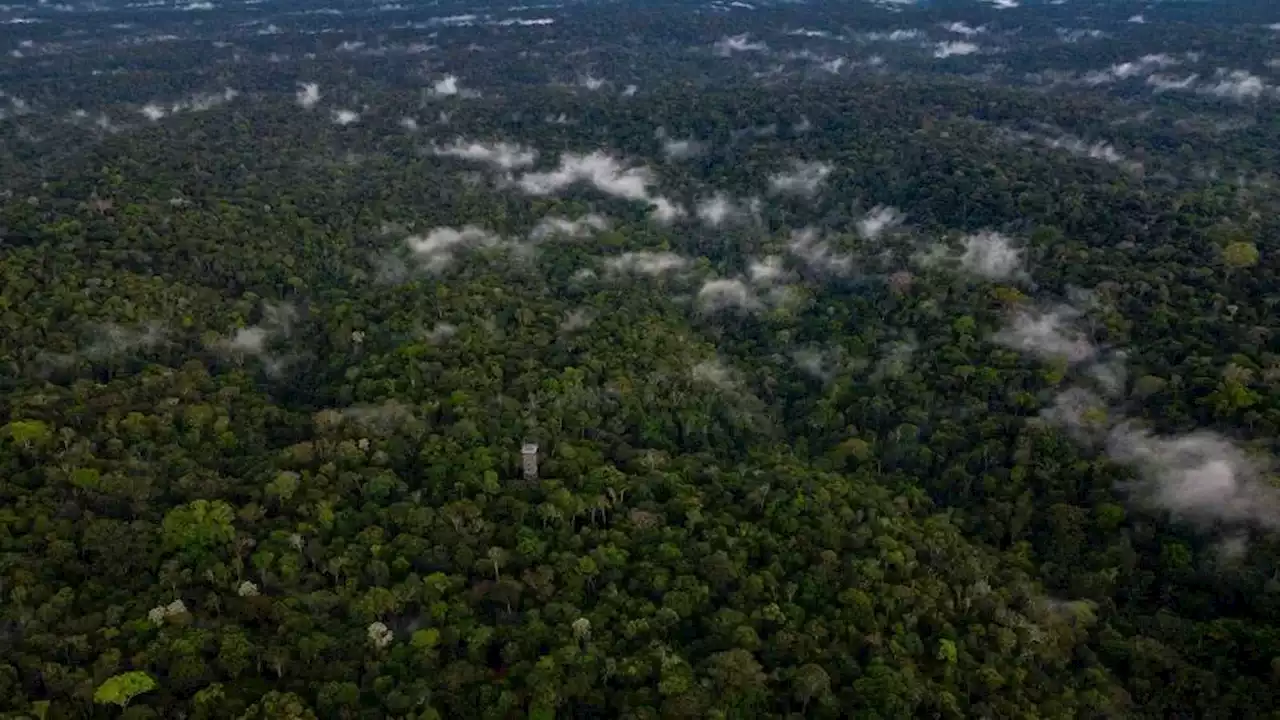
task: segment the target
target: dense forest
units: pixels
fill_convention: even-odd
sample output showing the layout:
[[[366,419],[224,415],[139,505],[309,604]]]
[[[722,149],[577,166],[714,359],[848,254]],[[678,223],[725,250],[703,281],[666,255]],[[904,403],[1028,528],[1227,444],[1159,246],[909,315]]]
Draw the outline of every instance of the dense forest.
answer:
[[[0,718],[495,718],[1280,718],[1280,310],[1280,12],[1263,2],[976,1],[551,3],[43,2],[0,5],[0,710]]]

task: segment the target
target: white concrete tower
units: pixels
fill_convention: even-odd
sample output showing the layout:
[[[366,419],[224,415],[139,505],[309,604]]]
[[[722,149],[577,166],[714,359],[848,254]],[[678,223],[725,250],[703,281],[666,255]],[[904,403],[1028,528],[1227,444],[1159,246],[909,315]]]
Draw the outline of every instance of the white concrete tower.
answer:
[[[521,459],[524,478],[527,480],[536,480],[538,476],[538,453],[539,447],[537,443],[531,442],[525,442],[522,447],[521,452]]]

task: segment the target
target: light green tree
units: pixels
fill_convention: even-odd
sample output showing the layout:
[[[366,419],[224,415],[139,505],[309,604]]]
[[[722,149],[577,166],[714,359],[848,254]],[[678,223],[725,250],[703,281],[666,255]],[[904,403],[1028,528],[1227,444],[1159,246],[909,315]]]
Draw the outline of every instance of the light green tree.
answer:
[[[1223,260],[1228,267],[1234,269],[1252,267],[1258,263],[1260,255],[1258,249],[1253,243],[1244,241],[1237,241],[1227,244],[1223,249],[1222,254]]]
[[[99,704],[115,704],[122,708],[126,707],[133,698],[141,694],[152,691],[158,687],[156,682],[148,673],[141,671],[131,671],[110,677],[101,684],[94,693],[94,701]]]
[[[162,522],[165,549],[180,551],[192,557],[198,557],[221,545],[229,542],[236,536],[233,524],[234,512],[231,506],[223,501],[196,500],[186,505],[179,506],[168,512]]]

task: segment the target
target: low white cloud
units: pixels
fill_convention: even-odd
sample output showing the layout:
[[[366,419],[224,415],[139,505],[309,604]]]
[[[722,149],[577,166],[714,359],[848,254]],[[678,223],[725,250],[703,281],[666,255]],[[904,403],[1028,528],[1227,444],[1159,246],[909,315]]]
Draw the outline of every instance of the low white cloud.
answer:
[[[759,200],[753,200],[742,203],[736,202],[725,193],[716,193],[715,195],[698,203],[696,210],[697,217],[704,223],[712,227],[719,227],[728,223],[744,221],[748,221],[757,215],[759,211]]]
[[[573,332],[590,326],[594,321],[596,316],[594,311],[589,308],[578,308],[566,313],[558,327],[559,332]]]
[[[875,206],[863,218],[858,221],[856,226],[860,236],[868,240],[875,240],[886,231],[899,225],[905,220],[905,216],[892,207],[884,206]]]
[[[963,241],[964,248],[959,260],[961,269],[987,279],[1000,280],[1012,278],[1022,274],[1022,250],[1014,246],[1010,238],[1000,233],[988,231],[984,231],[966,236]]]
[[[589,73],[588,74],[579,79],[579,85],[591,91],[597,91],[603,88],[608,81],[595,77]]]
[[[1062,42],[1069,43],[1076,43],[1086,39],[1098,39],[1108,36],[1105,32],[1101,30],[1092,28],[1063,28],[1059,27],[1055,31],[1058,37]]]
[[[606,153],[597,151],[586,155],[566,153],[561,156],[559,167],[552,171],[527,173],[519,179],[518,184],[525,192],[535,195],[550,195],[561,191],[579,182],[587,183],[607,194],[633,200],[647,200],[650,196],[648,187],[655,182],[652,171],[644,167],[629,167]]]
[[[773,192],[778,193],[806,195],[814,195],[833,170],[832,165],[822,162],[793,160],[788,171],[782,172],[772,175],[769,179],[770,187]]]
[[[974,54],[980,52],[980,47],[973,43],[965,41],[948,41],[938,43],[934,46],[933,57],[941,59],[957,56],[964,56]]]
[[[434,325],[431,330],[420,333],[420,338],[432,344],[438,344],[443,342],[454,336],[458,332],[458,328],[451,323],[441,322]]]
[[[833,379],[838,366],[838,362],[834,354],[815,347],[799,348],[792,352],[792,358],[798,368],[807,375],[825,383]]]
[[[968,37],[972,37],[985,32],[985,26],[973,27],[962,21],[957,21],[943,24],[942,27],[948,31]]]
[[[1133,467],[1142,480],[1133,490],[1136,498],[1145,504],[1169,511],[1181,518],[1204,524],[1221,522],[1256,525],[1271,530],[1280,528],[1280,493],[1265,481],[1263,464],[1223,437],[1203,430],[1175,437],[1160,437],[1126,422],[1114,427],[1107,440],[1107,451],[1112,460]]]
[[[751,261],[748,267],[748,277],[753,284],[760,285],[769,285],[777,282],[785,278],[787,274],[781,256],[771,255],[760,259]]]
[[[607,269],[619,273],[642,274],[655,276],[683,270],[690,265],[690,261],[686,258],[670,252],[659,252],[638,251],[625,253],[617,257],[606,260],[604,264]]]
[[[509,27],[513,26],[522,27],[543,27],[551,25],[555,23],[555,19],[542,17],[544,18],[508,18],[489,22],[488,24],[501,27]]]
[[[1090,445],[1107,429],[1108,419],[1108,410],[1105,402],[1095,394],[1083,388],[1071,387],[1055,396],[1053,404],[1041,411],[1040,417],[1051,424],[1064,428],[1076,441]]]
[[[1194,73],[1182,78],[1176,78],[1165,74],[1155,73],[1147,77],[1146,82],[1158,92],[1184,90],[1193,90],[1196,86],[1196,84],[1199,79],[1199,75]]]
[[[651,216],[655,221],[664,224],[668,224],[686,215],[686,211],[682,207],[666,198],[660,197],[655,197],[650,199],[649,204]]]
[[[701,144],[691,139],[666,139],[663,145],[663,154],[667,160],[682,160],[691,158],[701,154],[703,148]]]
[[[706,281],[697,294],[696,301],[699,311],[708,314],[731,309],[753,312],[760,309],[764,306],[749,286],[741,280],[733,279],[717,279]]]
[[[609,228],[608,220],[599,214],[588,214],[574,220],[556,216],[546,217],[539,221],[530,233],[530,240],[541,240],[556,236],[568,238],[584,238]]]
[[[519,178],[516,184],[526,193],[534,195],[548,195],[558,193],[578,183],[585,183],[609,195],[630,200],[644,202],[650,206],[654,218],[662,222],[668,222],[684,214],[683,209],[669,200],[653,194],[649,189],[656,181],[653,172],[648,167],[627,165],[607,153],[597,151],[586,155],[567,153],[561,155],[559,166],[555,170],[543,172],[529,172]]]
[[[853,259],[850,255],[838,252],[832,249],[829,242],[821,238],[816,230],[808,228],[793,232],[788,247],[792,254],[799,258],[806,265],[817,272],[839,275],[848,274],[853,268]]]
[[[1100,85],[1131,78],[1145,76],[1156,70],[1172,67],[1181,64],[1180,60],[1166,54],[1147,54],[1135,61],[1131,61],[1115,64],[1105,70],[1095,71],[1086,74],[1083,79],[1086,85]]]
[[[441,16],[429,18],[426,22],[427,25],[435,25],[459,27],[467,27],[475,24],[479,17],[474,14],[460,14],[451,16]]]
[[[1131,23],[1140,24],[1145,24],[1146,22],[1144,15],[1140,14],[1135,14],[1128,18],[1127,22]]]
[[[695,381],[708,384],[725,391],[733,391],[737,389],[739,384],[732,370],[718,359],[710,359],[698,363],[691,368],[691,375]]]
[[[1241,70],[1225,70],[1219,69],[1213,80],[1205,85],[1202,91],[1207,94],[1235,100],[1243,100],[1257,98],[1269,90],[1268,86],[1262,78],[1247,71]]]
[[[870,32],[863,35],[863,38],[870,41],[880,41],[901,42],[923,38],[923,33],[917,29],[899,29],[888,32]]]
[[[1103,395],[1113,398],[1123,396],[1127,382],[1126,353],[1122,351],[1115,351],[1106,360],[1092,363],[1086,370],[1087,375],[1092,379]]]
[[[459,95],[464,92],[460,86],[457,76],[450,74],[443,77],[432,85],[432,94],[438,97],[446,97]]]
[[[162,325],[154,322],[134,327],[129,327],[107,322],[94,327],[91,340],[82,352],[85,357],[91,360],[115,358],[135,350],[147,350],[157,347],[165,342],[166,331]]]
[[[267,353],[267,346],[272,337],[287,337],[292,334],[293,326],[297,319],[297,311],[294,306],[283,303],[265,302],[263,306],[263,317],[257,325],[237,328],[231,336],[218,341],[217,347],[223,351],[238,357],[249,355],[258,356],[268,365],[268,369],[281,367],[284,361]]]
[[[1050,148],[1062,150],[1075,156],[1099,161],[1114,165],[1130,172],[1136,172],[1142,169],[1141,163],[1131,160],[1111,144],[1103,141],[1090,142],[1069,134],[1061,134],[1055,137],[1040,136],[1029,133],[1011,132],[1006,135],[1017,141],[1039,143]]]
[[[296,94],[296,102],[304,108],[308,109],[312,108],[320,101],[321,95],[318,83],[303,83]]]
[[[871,381],[879,381],[888,378],[895,378],[904,375],[910,368],[911,360],[919,347],[917,340],[912,333],[908,332],[908,337],[888,344],[884,353],[870,377]]]
[[[157,121],[167,116],[184,112],[202,112],[231,101],[238,97],[239,92],[229,87],[218,93],[206,93],[196,94],[185,99],[166,104],[154,102],[148,103],[138,111],[151,121]]]
[[[1060,306],[1044,310],[1032,309],[1017,312],[1008,326],[1002,329],[993,336],[993,341],[1019,351],[1052,360],[1061,359],[1073,364],[1081,363],[1092,360],[1097,355],[1097,350],[1080,329],[1074,326],[1073,321],[1079,316],[1079,312],[1067,306]]]
[[[1219,68],[1212,77],[1202,80],[1200,74],[1192,73],[1183,78],[1161,73],[1152,73],[1146,79],[1147,84],[1153,88],[1155,92],[1188,91],[1238,101],[1245,101],[1276,94],[1276,88],[1268,83],[1261,77],[1244,70],[1230,70]]]
[[[349,422],[363,432],[379,436],[392,435],[396,430],[415,419],[413,407],[393,399],[379,404],[362,404],[336,409],[321,410],[313,416],[313,422],[323,430],[335,428]]]
[[[332,116],[334,123],[343,126],[354,124],[360,120],[360,115],[353,111],[346,109],[338,109],[333,111]]]
[[[425,235],[414,235],[406,238],[405,243],[422,269],[432,273],[440,272],[453,263],[457,251],[472,247],[489,247],[497,245],[501,242],[501,238],[491,232],[473,225],[468,225],[461,228],[443,227],[435,228]]]
[[[502,142],[487,143],[475,141],[466,141],[458,137],[451,144],[444,146],[433,146],[432,151],[436,155],[452,157],[486,164],[505,171],[533,165],[538,155],[536,151],[514,143]]]
[[[824,71],[834,74],[838,74],[847,63],[847,59],[843,57],[838,57],[833,59],[821,62],[819,66]]]
[[[741,35],[725,37],[715,43],[714,47],[716,52],[724,56],[728,56],[735,52],[760,52],[768,49],[766,44],[762,42],[751,42],[749,34],[741,34]]]

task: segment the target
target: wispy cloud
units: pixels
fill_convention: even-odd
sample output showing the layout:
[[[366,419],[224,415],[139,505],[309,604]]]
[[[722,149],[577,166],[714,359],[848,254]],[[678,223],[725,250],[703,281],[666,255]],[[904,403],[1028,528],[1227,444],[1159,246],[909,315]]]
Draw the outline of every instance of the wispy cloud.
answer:
[[[781,256],[771,255],[763,258],[751,261],[748,267],[748,276],[753,284],[766,285],[775,283],[785,278],[787,274]]]
[[[987,279],[1000,280],[1011,278],[1022,274],[1022,252],[1020,248],[1015,247],[1011,239],[1003,234],[989,231],[984,231],[966,236],[963,241],[963,252],[959,259],[961,268],[971,273]]]
[[[595,311],[589,308],[578,308],[566,313],[558,327],[559,332],[573,332],[590,326],[594,321],[596,316]]]
[[[833,169],[830,164],[821,162],[792,160],[789,170],[772,175],[769,180],[771,190],[776,193],[807,195],[811,196],[816,193]]]
[[[108,322],[94,326],[91,340],[83,351],[83,355],[90,360],[97,360],[118,357],[134,350],[148,350],[165,343],[166,331],[161,324],[153,322],[134,327],[128,327]]]
[[[859,235],[868,240],[875,240],[886,231],[901,224],[906,218],[894,208],[886,206],[876,206],[857,222],[857,228]]]
[[[695,381],[708,384],[724,391],[735,391],[739,389],[740,383],[734,371],[717,358],[700,361],[691,368],[691,375]]]
[[[1260,460],[1251,457],[1231,442],[1213,433],[1202,431],[1174,437],[1160,437],[1126,422],[1115,426],[1107,440],[1107,453],[1114,461],[1133,467],[1143,481],[1133,489],[1139,501],[1171,512],[1190,521],[1206,524],[1221,522],[1256,525],[1272,530],[1280,528],[1280,495],[1275,488],[1266,484]]]
[[[754,292],[745,282],[735,279],[717,279],[706,281],[697,294],[696,302],[699,310],[705,313],[713,313],[729,309],[734,309],[751,312],[761,309],[763,305]]]
[[[1158,92],[1184,90],[1194,90],[1200,75],[1194,73],[1182,78],[1177,78],[1161,73],[1154,73],[1147,77],[1146,83],[1152,87]]]
[[[427,272],[438,273],[452,264],[457,251],[471,247],[490,247],[498,245],[502,240],[496,234],[473,225],[468,225],[462,228],[442,227],[436,228],[424,235],[414,235],[406,238],[405,242],[420,267]]]
[[[1062,134],[1052,137],[1023,132],[1008,132],[1003,135],[1016,142],[1035,142],[1053,149],[1065,151],[1075,156],[1099,161],[1114,165],[1128,172],[1139,172],[1142,168],[1142,164],[1127,157],[1112,144],[1104,141],[1095,141],[1091,143],[1078,137],[1068,134]]]
[[[531,172],[521,177],[517,183],[527,194],[546,195],[557,193],[579,182],[587,183],[608,194],[632,200],[647,200],[650,196],[648,187],[654,183],[653,171],[644,167],[630,167],[604,152],[597,151],[584,155],[569,153],[562,155],[558,169],[546,172]]]
[[[1108,409],[1105,402],[1098,396],[1084,388],[1071,387],[1055,396],[1053,404],[1041,411],[1040,417],[1050,424],[1063,428],[1077,441],[1090,446],[1106,431],[1108,423]]]
[[[1244,70],[1227,70],[1219,69],[1213,80],[1203,88],[1203,92],[1210,95],[1236,100],[1242,100],[1256,98],[1262,95],[1270,89],[1262,78]]]
[[[699,202],[696,208],[696,215],[704,223],[712,227],[719,227],[728,223],[746,221],[750,220],[758,215],[760,208],[760,202],[754,199],[743,203],[736,202],[725,193],[716,193],[715,195]]]
[[[443,342],[454,336],[458,332],[458,328],[453,324],[445,322],[438,322],[430,330],[419,333],[419,337],[426,342],[433,344],[438,344]]]
[[[584,238],[609,228],[608,220],[599,214],[587,214],[575,220],[554,216],[546,217],[539,221],[530,233],[530,240],[541,240],[556,236],[570,238]]]
[[[320,101],[321,95],[318,83],[303,83],[296,93],[296,100],[298,104],[304,108],[308,109],[312,108]]]
[[[751,42],[749,33],[740,35],[725,37],[715,43],[714,47],[717,52],[723,56],[727,56],[737,52],[760,52],[768,49],[766,44],[762,42]]]
[[[1082,387],[1072,387],[1059,394],[1040,417],[1067,430],[1076,441],[1091,445],[1103,440],[1108,459],[1136,470],[1140,481],[1127,485],[1133,499],[1140,504],[1173,513],[1176,517],[1207,526],[1220,524],[1253,525],[1271,530],[1280,529],[1280,490],[1268,483],[1263,458],[1250,455],[1225,438],[1212,432],[1198,431],[1176,436],[1158,436],[1124,419],[1113,421],[1104,398]],[[1090,363],[1084,370],[1108,397],[1119,397],[1124,390],[1124,353],[1116,353],[1103,362],[1095,362],[1097,350],[1072,323],[1081,311],[1064,305],[1049,309],[1026,311],[1016,316],[1012,325],[998,333],[995,341],[1040,357],[1066,360],[1071,363]],[[1075,292],[1076,301],[1097,302],[1096,294]]]
[[[980,47],[973,43],[965,41],[949,41],[937,43],[934,47],[933,57],[943,59],[955,56],[964,56],[974,54],[980,52]]]
[[[792,353],[792,358],[798,368],[807,375],[825,383],[833,379],[838,368],[838,356],[834,353],[814,347],[795,349]]]
[[[477,92],[465,89],[461,87],[458,77],[452,74],[447,74],[432,85],[431,94],[437,97],[450,97],[454,96],[471,97],[479,96]]]
[[[887,32],[873,32],[865,33],[862,37],[869,41],[879,41],[902,42],[912,40],[917,40],[923,38],[923,33],[917,29],[900,29]]]
[[[1181,64],[1181,60],[1166,54],[1147,54],[1137,60],[1115,64],[1105,70],[1095,71],[1086,74],[1083,79],[1084,83],[1091,85],[1100,85],[1126,79],[1145,76],[1156,70],[1172,67]]]
[[[360,115],[353,111],[346,109],[338,109],[333,111],[332,116],[334,123],[339,125],[344,126],[356,123],[360,121]]]
[[[692,140],[684,139],[672,139],[665,142],[663,148],[664,156],[669,160],[680,160],[694,157],[701,153],[702,148],[700,144]]]
[[[432,151],[436,155],[452,157],[490,165],[498,169],[509,171],[519,168],[533,165],[538,155],[536,151],[514,143],[502,142],[487,143],[475,141],[466,141],[457,137],[451,144],[444,146],[433,146]]]
[[[516,184],[525,192],[534,195],[548,195],[560,192],[575,184],[582,183],[588,184],[600,191],[616,197],[649,203],[656,219],[668,221],[683,214],[683,210],[669,200],[652,194],[649,187],[657,182],[651,169],[643,166],[630,166],[604,152],[597,151],[585,155],[566,153],[561,156],[559,165],[555,170],[544,172],[530,172],[519,178]]]
[[[962,21],[957,21],[943,24],[942,27],[948,31],[968,37],[972,37],[985,32],[985,26],[973,27]]]
[[[151,121],[157,121],[169,115],[185,112],[200,112],[209,110],[217,106],[230,102],[239,96],[239,92],[229,87],[218,93],[205,93],[193,95],[186,99],[164,104],[153,102],[145,105],[138,111]]]
[[[655,276],[683,270],[691,264],[688,259],[670,252],[659,252],[638,251],[625,253],[617,257],[604,260],[605,268],[618,273],[639,274]]]
[[[994,335],[993,341],[1019,351],[1050,360],[1061,359],[1073,364],[1091,361],[1098,351],[1081,330],[1073,325],[1073,321],[1079,316],[1079,312],[1067,306],[1059,306],[1043,310],[1035,309],[1017,311],[1010,325],[1002,329]]]
[[[853,267],[853,259],[850,255],[838,252],[832,249],[829,242],[821,238],[817,231],[810,228],[793,231],[788,247],[792,254],[799,258],[806,265],[817,272],[841,275],[849,273]]]
[[[268,354],[268,343],[273,338],[290,336],[297,318],[297,310],[291,305],[283,303],[265,302],[263,306],[263,317],[257,325],[237,328],[232,335],[217,342],[217,347],[223,351],[236,357],[259,356],[271,367],[279,367],[283,361]]]

